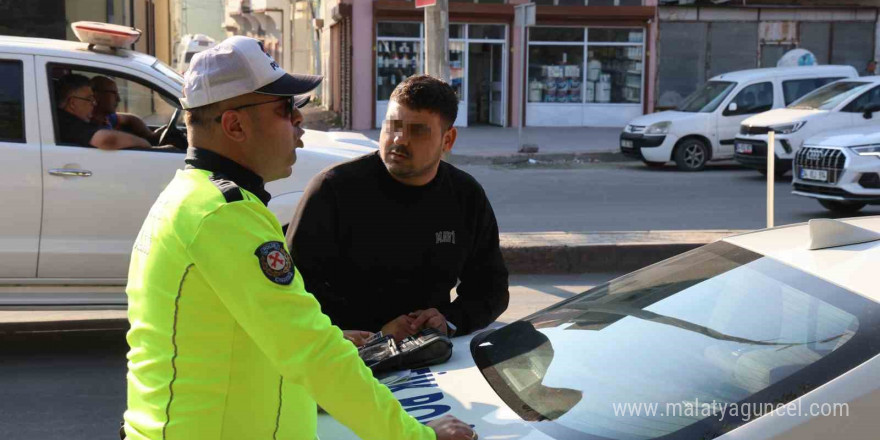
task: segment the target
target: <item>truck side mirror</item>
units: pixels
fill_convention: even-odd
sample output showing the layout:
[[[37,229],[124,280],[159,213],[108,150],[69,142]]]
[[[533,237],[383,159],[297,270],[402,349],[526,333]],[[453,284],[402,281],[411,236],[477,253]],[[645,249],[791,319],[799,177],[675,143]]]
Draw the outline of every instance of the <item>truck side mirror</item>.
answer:
[[[736,102],[731,102],[728,107],[728,112],[733,113],[737,111],[738,110],[738,106]]]

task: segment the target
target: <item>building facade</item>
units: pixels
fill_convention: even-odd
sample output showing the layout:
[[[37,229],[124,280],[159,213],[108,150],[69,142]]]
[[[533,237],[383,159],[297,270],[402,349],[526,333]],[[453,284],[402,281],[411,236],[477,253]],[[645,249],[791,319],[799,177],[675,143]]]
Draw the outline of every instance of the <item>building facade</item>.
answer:
[[[319,22],[319,1],[291,0],[226,0],[224,15],[225,19],[224,26],[227,36],[244,35],[262,40],[267,51],[287,71],[312,74],[322,74],[319,61],[320,41],[320,33],[316,27]]]
[[[522,122],[530,126],[620,126],[652,107],[653,91],[648,86],[654,79],[650,54],[656,30],[656,0],[537,0],[536,25],[527,29],[524,37],[516,24],[517,4],[528,2],[517,0],[451,0],[449,6],[449,55],[451,82],[460,99],[458,126],[490,125],[495,126],[517,126]],[[330,76],[323,89],[328,108],[340,112],[345,127],[356,129],[369,129],[381,126],[392,89],[405,77],[425,71],[423,11],[407,0],[330,0],[323,2],[322,63]]]
[[[135,50],[155,56],[164,62],[170,63],[172,56],[172,42],[170,36],[170,0],[29,0],[0,2],[0,35],[10,35],[30,37],[75,40],[77,39],[70,27],[71,23],[79,21],[95,21],[135,27],[144,32],[135,46]]]
[[[863,74],[869,61],[878,58],[878,0],[733,0],[725,2],[714,2],[706,0],[662,0],[659,8],[658,76],[656,109],[673,108],[701,84],[715,75],[736,70],[765,67],[775,67],[778,60],[789,50],[801,48],[811,51],[819,64],[834,64],[851,65]]]

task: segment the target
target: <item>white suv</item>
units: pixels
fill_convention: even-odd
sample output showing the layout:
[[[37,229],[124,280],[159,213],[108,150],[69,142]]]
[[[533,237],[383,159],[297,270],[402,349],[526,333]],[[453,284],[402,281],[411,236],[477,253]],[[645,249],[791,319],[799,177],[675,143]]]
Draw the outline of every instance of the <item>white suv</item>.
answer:
[[[133,241],[150,207],[177,170],[184,166],[185,143],[172,150],[132,149],[108,151],[57,142],[53,81],[67,73],[108,76],[116,81],[120,97],[119,111],[138,115],[152,128],[167,124],[179,115],[178,102],[182,87],[181,75],[153,57],[125,49],[90,49],[87,43],[31,38],[0,37],[0,155],[3,165],[0,196],[0,306],[125,305],[124,289]],[[298,151],[298,161],[290,178],[268,184],[267,189],[274,196],[269,206],[284,226],[289,221],[301,194],[310,178],[325,167],[357,155],[353,150],[308,147]]]
[[[868,204],[880,204],[880,126],[870,126],[830,132],[815,136],[807,140],[794,158],[793,187],[793,194],[817,199],[824,208],[839,214],[853,214]]]
[[[873,76],[841,80],[816,90],[785,108],[767,112],[747,119],[743,122],[735,142],[735,161],[763,172],[766,168],[768,130],[775,130],[776,172],[780,176],[791,169],[791,161],[806,139],[823,132],[851,127],[870,126],[880,129],[880,115],[875,115],[880,109],[880,76]]]
[[[676,110],[641,116],[631,121],[620,135],[620,149],[623,154],[641,159],[648,166],[661,167],[671,160],[683,171],[700,171],[708,161],[730,159],[734,156],[734,140],[742,121],[753,115],[773,109],[783,107],[821,86],[840,79],[858,77],[856,70],[850,66],[803,66],[799,67],[754,69],[732,72],[714,77],[682,102]]]

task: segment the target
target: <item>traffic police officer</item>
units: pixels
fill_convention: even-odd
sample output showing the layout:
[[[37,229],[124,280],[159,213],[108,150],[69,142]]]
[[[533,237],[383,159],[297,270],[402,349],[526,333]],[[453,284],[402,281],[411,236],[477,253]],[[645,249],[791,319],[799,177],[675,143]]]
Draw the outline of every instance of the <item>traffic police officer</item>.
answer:
[[[316,435],[316,403],[364,439],[469,439],[477,437],[470,427],[449,415],[424,426],[408,415],[386,387],[379,384],[358,356],[355,346],[323,315],[315,298],[306,291],[285,245],[280,224],[266,206],[270,198],[263,183],[289,176],[295,159],[295,147],[301,147],[302,117],[296,107],[307,100],[298,96],[317,87],[322,77],[286,74],[253,38],[233,37],[195,56],[185,76],[183,105],[185,109],[189,144],[185,169],[178,172],[151,209],[133,248],[127,291],[129,300],[128,407],[123,428],[128,439],[313,439]]]

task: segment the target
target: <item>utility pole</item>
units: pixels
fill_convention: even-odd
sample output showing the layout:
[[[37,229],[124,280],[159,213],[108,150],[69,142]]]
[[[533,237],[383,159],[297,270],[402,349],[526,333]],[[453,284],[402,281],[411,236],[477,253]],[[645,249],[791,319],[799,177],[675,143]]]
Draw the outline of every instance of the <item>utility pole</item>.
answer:
[[[449,83],[450,79],[448,45],[448,0],[416,0],[416,7],[424,7],[426,67],[426,73]]]

